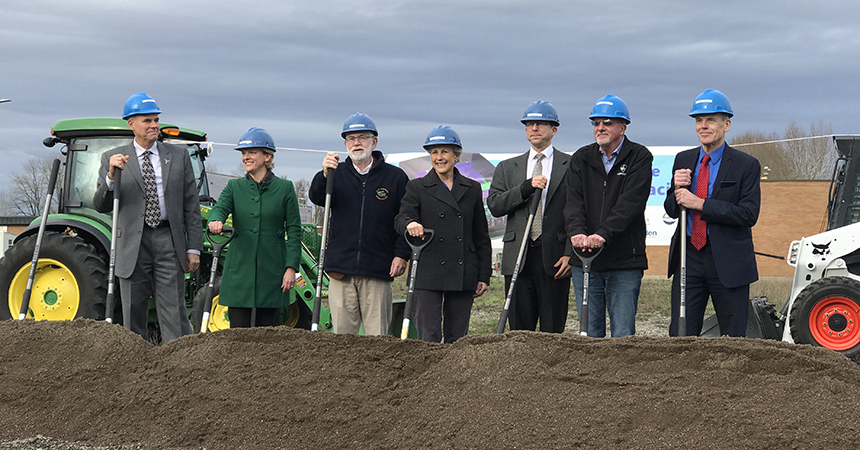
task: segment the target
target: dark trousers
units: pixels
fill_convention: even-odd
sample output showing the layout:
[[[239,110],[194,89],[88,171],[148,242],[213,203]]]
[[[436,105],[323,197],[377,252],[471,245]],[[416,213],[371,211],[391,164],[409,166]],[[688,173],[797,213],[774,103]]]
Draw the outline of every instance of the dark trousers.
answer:
[[[444,343],[451,343],[467,334],[469,325],[471,310],[473,303],[473,291],[436,291],[415,289],[414,294],[414,318],[419,340],[441,343],[444,335]]]
[[[229,307],[228,312],[230,323],[230,328],[248,328],[252,326],[252,314],[255,308],[249,308]],[[254,327],[272,327],[277,325],[277,320],[278,308],[256,308],[255,322]]]
[[[543,267],[542,250],[540,246],[528,247],[526,256],[522,264],[522,270],[518,276],[509,311],[510,330],[536,330],[539,320],[541,332],[563,333],[567,318],[571,277],[566,277],[558,280],[554,279],[553,275],[547,274]],[[512,276],[505,276],[505,293],[509,290]]]
[[[735,337],[745,337],[749,310],[749,285],[732,288],[725,287],[719,280],[709,243],[699,251],[687,241],[686,307],[686,332],[688,336],[698,336],[702,329],[705,311],[709,296],[712,300],[720,329],[720,334]],[[680,266],[674,275],[672,284],[670,336],[678,336],[678,321],[680,309]]]

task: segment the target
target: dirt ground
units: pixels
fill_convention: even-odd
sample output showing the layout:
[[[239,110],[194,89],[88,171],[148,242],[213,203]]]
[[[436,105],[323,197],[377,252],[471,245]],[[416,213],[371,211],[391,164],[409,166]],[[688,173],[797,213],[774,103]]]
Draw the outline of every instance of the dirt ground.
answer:
[[[85,448],[143,448],[268,449],[272,448],[485,449],[699,448],[762,449],[855,448],[860,431],[860,367],[840,354],[818,348],[761,340],[633,337],[618,339],[596,339],[528,332],[468,336],[452,346],[392,338],[343,336],[285,328],[237,330],[189,336],[156,348],[119,326],[84,319],[70,322],[0,322],[0,441],[0,448],[80,449]],[[88,447],[66,441],[113,447]]]

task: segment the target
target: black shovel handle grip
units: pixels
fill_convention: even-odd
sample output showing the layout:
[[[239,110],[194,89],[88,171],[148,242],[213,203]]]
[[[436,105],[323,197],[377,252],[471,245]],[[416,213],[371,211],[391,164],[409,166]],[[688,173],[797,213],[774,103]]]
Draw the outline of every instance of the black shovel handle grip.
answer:
[[[59,159],[54,159],[52,165],[51,173],[49,178],[48,191],[49,196],[53,195],[55,187],[56,182],[58,177],[59,168],[61,163]]]
[[[114,179],[113,198],[115,201],[120,200],[121,191],[120,186],[121,181],[122,169],[115,168],[114,175]]]
[[[537,209],[541,201],[542,197],[542,189],[536,188],[530,200],[529,209],[529,214],[536,214]]]
[[[591,264],[594,259],[603,251],[603,246],[596,249],[589,249],[592,251],[586,251],[580,248],[574,247],[572,251],[580,260],[582,264],[582,268],[584,272],[590,272],[591,268]]]
[[[210,232],[207,225],[206,232],[206,237],[209,242],[212,246],[214,254],[220,254],[221,250],[234,238],[236,234],[234,228],[229,226],[222,226],[222,230],[221,234],[228,233],[230,234],[225,241],[219,242],[215,242],[211,237]]]
[[[333,191],[334,176],[333,176],[335,169],[328,169],[327,175],[326,178],[326,194],[328,195],[332,195]]]
[[[412,237],[406,229],[404,232],[404,238],[412,250],[413,258],[416,258],[416,253],[420,253],[421,250],[429,244],[435,234],[434,229],[424,228],[424,235],[422,239],[419,244],[414,244],[410,239],[418,239]]]

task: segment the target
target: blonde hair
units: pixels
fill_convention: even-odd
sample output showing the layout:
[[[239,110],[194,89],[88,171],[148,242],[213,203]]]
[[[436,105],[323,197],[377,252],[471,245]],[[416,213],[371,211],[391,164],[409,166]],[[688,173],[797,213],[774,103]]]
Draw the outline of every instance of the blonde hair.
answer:
[[[265,161],[264,163],[265,167],[269,170],[272,170],[274,167],[274,161],[273,163],[274,156],[274,152],[271,150],[267,148],[261,148],[266,155],[270,155],[273,157],[270,159]]]

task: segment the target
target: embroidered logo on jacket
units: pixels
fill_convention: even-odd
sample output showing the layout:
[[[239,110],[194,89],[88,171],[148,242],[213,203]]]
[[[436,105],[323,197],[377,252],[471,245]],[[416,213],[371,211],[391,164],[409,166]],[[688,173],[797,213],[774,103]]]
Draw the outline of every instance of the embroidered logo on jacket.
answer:
[[[389,197],[389,193],[387,189],[385,188],[378,188],[376,191],[376,198],[379,200],[385,200]]]
[[[619,172],[616,174],[619,176],[625,176],[627,175],[626,170],[627,172],[627,166],[626,164],[622,164],[619,168]]]

